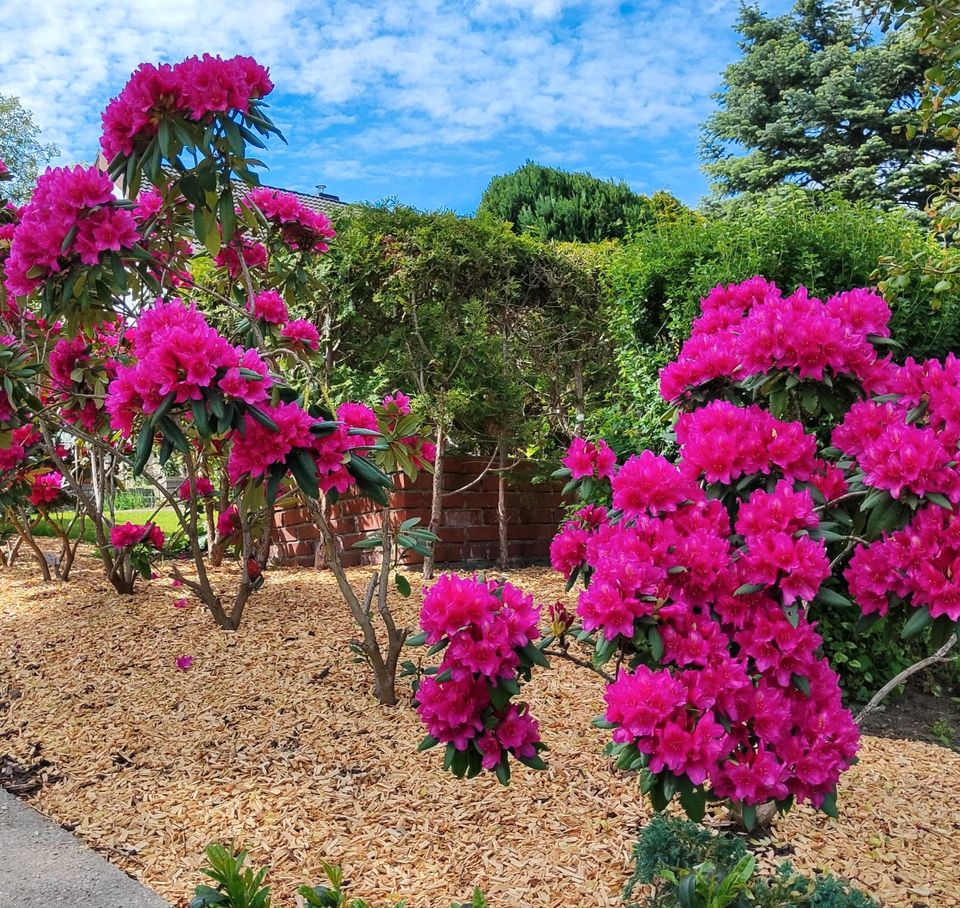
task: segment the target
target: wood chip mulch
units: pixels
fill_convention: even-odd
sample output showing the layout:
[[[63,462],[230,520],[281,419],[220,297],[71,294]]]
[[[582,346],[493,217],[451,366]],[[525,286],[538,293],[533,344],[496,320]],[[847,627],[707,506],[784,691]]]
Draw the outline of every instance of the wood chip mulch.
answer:
[[[365,666],[356,664],[345,642],[357,635],[327,573],[293,569],[270,572],[264,589],[250,601],[240,632],[220,632],[199,606],[173,607],[182,594],[165,578],[141,584],[133,597],[117,596],[91,559],[84,557],[69,584],[42,584],[26,562],[0,574],[0,755],[12,766],[36,766],[41,752],[47,784],[32,792],[31,803],[181,908],[198,882],[203,849],[211,841],[237,840],[250,849],[252,862],[269,865],[275,908],[293,908],[298,884],[321,881],[323,861],[341,864],[354,884],[352,895],[369,899],[379,908],[389,899],[406,899],[409,908],[442,908],[481,885],[495,906],[541,908],[618,907],[637,831],[650,815],[635,778],[615,773],[601,754],[607,735],[589,724],[602,708],[602,690],[593,675],[564,662],[540,673],[527,690],[547,743],[550,769],[541,774],[518,767],[508,790],[489,775],[461,783],[442,771],[440,750],[417,754],[423,732],[404,685],[402,706],[383,709],[371,696]],[[802,872],[827,870],[850,878],[889,908],[959,908],[960,897],[960,755],[932,744],[866,737],[858,764],[842,780],[839,821],[799,808],[778,823],[762,850],[786,856]],[[563,596],[561,582],[544,568],[516,571],[511,578],[549,603]],[[413,577],[414,595],[395,604],[405,621],[415,622],[418,583]],[[176,659],[192,655],[191,669],[178,672]]]

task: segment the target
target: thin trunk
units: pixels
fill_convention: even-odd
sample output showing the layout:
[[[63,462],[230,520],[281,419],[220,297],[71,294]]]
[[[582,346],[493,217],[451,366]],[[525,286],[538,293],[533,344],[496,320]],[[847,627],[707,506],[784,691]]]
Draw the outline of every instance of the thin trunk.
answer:
[[[506,571],[509,559],[509,540],[508,519],[506,501],[506,487],[507,483],[506,472],[507,467],[506,444],[506,437],[505,432],[501,430],[499,434],[498,483],[498,503],[497,508],[499,549],[498,566],[501,571]]]
[[[444,480],[443,469],[446,437],[442,417],[438,419],[435,441],[436,447],[434,462],[434,470],[432,481],[431,515],[428,530],[436,536],[441,523],[443,511],[443,494]],[[428,580],[432,578],[435,560],[434,551],[431,546],[431,553],[424,557],[422,570],[424,579]]]
[[[4,563],[7,568],[11,568],[14,564],[23,540],[21,536],[17,533],[15,539],[9,540],[4,555]]]
[[[338,586],[355,622],[363,634],[363,642],[359,645],[374,674],[374,692],[379,702],[385,705],[395,705],[397,701],[395,685],[396,664],[391,675],[388,659],[384,659],[371,618],[372,603],[382,571],[372,574],[363,603],[357,597],[351,585],[341,562],[337,548],[335,535],[330,528],[320,502],[303,496],[308,508],[321,533],[327,564],[336,579]],[[389,568],[389,554],[386,560]]]
[[[948,661],[950,652],[958,642],[958,634],[953,634],[934,654],[908,667],[884,685],[871,699],[856,717],[856,721],[859,725],[871,712],[875,710],[892,691],[915,673],[926,668],[944,661]]]
[[[52,577],[45,553],[39,547],[29,527],[29,522],[21,517],[15,517],[12,512],[8,512],[7,519],[23,541],[32,552],[40,570],[44,582],[50,582]]]

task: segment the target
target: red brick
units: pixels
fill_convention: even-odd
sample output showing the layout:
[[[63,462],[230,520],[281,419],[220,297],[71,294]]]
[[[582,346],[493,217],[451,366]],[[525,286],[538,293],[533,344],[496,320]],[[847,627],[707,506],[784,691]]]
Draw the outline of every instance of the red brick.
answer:
[[[355,519],[357,530],[362,532],[379,531],[382,525],[382,516],[378,511],[377,513],[359,514]]]
[[[463,542],[464,538],[464,528],[458,527],[452,527],[442,526],[438,529],[437,534],[441,541],[458,544]]]
[[[473,510],[465,510],[449,509],[444,512],[443,518],[444,526],[451,527],[468,527],[482,525],[483,522],[481,512]]]
[[[491,541],[497,540],[499,536],[497,527],[483,526],[472,526],[465,529],[465,541],[468,543]]]

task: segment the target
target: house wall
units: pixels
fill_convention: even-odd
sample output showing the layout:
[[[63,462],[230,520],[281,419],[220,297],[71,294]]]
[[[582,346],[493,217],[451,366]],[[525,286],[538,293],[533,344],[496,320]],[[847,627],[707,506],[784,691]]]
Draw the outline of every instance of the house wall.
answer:
[[[489,473],[467,491],[446,495],[435,557],[437,564],[479,566],[495,562],[498,555],[498,479],[496,474]],[[512,473],[508,482],[506,497],[510,561],[515,564],[545,562],[549,557],[549,545],[564,516],[561,483],[532,484],[520,469]],[[306,510],[288,507],[277,514],[274,554],[281,564],[324,567],[324,554],[319,532]],[[369,502],[347,494],[332,507],[331,526],[343,547],[343,560],[346,567],[378,562],[380,553],[354,549],[350,547],[371,531],[379,528],[380,514]],[[402,476],[393,497],[396,524],[417,515],[424,526],[429,524],[432,476],[422,473],[413,484]],[[444,488],[448,491],[461,488],[479,476],[488,463],[485,459],[448,457],[444,461]],[[422,556],[408,552],[405,561],[411,564],[422,562]]]

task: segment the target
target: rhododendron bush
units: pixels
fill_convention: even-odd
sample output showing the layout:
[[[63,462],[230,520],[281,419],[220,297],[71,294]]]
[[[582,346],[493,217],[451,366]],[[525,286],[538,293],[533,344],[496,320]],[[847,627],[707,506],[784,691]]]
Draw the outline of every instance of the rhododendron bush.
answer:
[[[193,564],[193,577],[175,563],[169,569],[175,581],[198,597],[221,627],[237,628],[250,595],[263,585],[276,501],[300,499],[310,507],[324,533],[326,554],[365,638],[358,651],[374,668],[378,697],[392,702],[395,662],[408,631],[395,626],[386,604],[389,576],[408,547],[427,552],[432,536],[415,525],[392,527],[391,474],[429,468],[434,452],[405,395],[393,394],[375,408],[334,399],[316,367],[320,333],[297,309],[308,266],[336,236],[329,218],[291,194],[261,186],[254,156],[279,132],[268,116],[266,98],[274,88],[266,69],[251,58],[202,56],[172,65],[141,65],[103,113],[105,171],[80,166],[47,169],[25,208],[5,211],[0,237],[5,295],[2,317],[9,330],[0,357],[6,368],[0,419],[29,431],[50,462],[43,472],[24,473],[22,445],[0,445],[0,468],[35,507],[47,507],[64,486],[93,524],[107,576],[119,592],[131,593],[137,576],[151,578],[166,542],[155,523],[117,524],[105,490],[114,485],[121,467],[153,484],[162,506],[174,511]],[[381,505],[384,527],[363,544],[384,549],[383,565],[364,598],[351,590],[327,519],[329,504],[350,490]],[[243,570],[230,600],[206,569],[233,548]],[[175,459],[187,477],[173,493],[144,469]],[[68,438],[88,454],[87,472],[68,470],[60,442]],[[374,598],[388,639],[383,650],[370,612]],[[395,573],[394,586],[410,592],[405,578]]]
[[[678,357],[661,372],[661,394],[677,408],[674,461],[647,451],[621,459],[601,440],[574,439],[559,471],[582,502],[551,543],[552,565],[573,585],[582,581],[575,617],[553,608],[550,633],[537,643],[537,607],[509,585],[442,578],[426,593],[421,618],[425,641],[445,655],[438,669],[428,669],[415,696],[429,736],[425,744],[446,743],[446,765],[462,775],[493,768],[505,780],[507,756],[527,759],[540,744],[537,722],[511,700],[534,665],[553,655],[590,667],[606,679],[606,709],[598,724],[611,730],[610,751],[621,768],[641,771],[641,788],[661,810],[676,796],[690,817],[701,819],[709,800],[732,802],[751,826],[759,804],[805,802],[835,814],[837,782],[856,757],[859,735],[834,671],[822,654],[816,616],[828,609],[861,609],[864,627],[878,616],[897,614],[908,637],[931,625],[934,646],[953,639],[960,614],[960,524],[955,507],[960,503],[960,361],[894,363],[886,303],[870,290],[853,290],[820,302],[801,289],[789,295],[760,277],[711,292]]]

